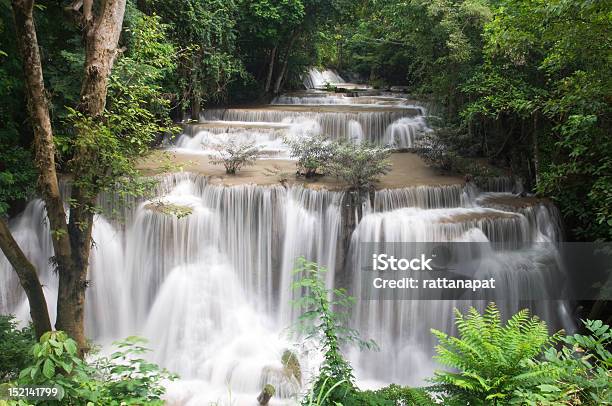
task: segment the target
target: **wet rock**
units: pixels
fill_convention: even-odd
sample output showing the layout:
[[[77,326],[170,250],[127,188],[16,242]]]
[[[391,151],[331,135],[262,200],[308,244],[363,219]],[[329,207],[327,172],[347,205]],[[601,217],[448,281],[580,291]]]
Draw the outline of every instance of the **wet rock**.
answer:
[[[257,401],[258,401],[260,406],[266,406],[274,395],[276,391],[273,385],[267,384],[263,387],[261,394],[257,397]]]
[[[300,364],[296,354],[289,350],[285,350],[282,355],[281,362],[287,375],[293,376],[301,385],[302,377]]]

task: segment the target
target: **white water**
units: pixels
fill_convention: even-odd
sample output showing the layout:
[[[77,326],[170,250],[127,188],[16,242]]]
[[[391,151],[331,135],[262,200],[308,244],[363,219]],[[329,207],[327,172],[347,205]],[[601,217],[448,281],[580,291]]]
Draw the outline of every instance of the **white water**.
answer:
[[[327,85],[343,84],[346,81],[341,77],[340,77],[336,71],[330,69],[320,70],[316,68],[311,68],[305,76],[303,81],[304,85],[307,89],[318,88],[323,88]]]
[[[189,125],[170,148],[180,153],[199,154],[215,156],[227,139],[242,144],[253,144],[261,149],[261,158],[287,159],[289,155],[287,146],[283,141],[284,137],[302,137],[321,134],[331,139],[346,140],[357,143],[365,142],[388,146],[392,148],[412,148],[419,139],[430,130],[426,122],[427,113],[425,109],[399,94],[390,93],[382,94],[370,92],[363,93],[335,94],[314,90],[276,97],[268,106],[241,108],[207,109],[201,113],[201,125]],[[314,81],[333,79],[343,84],[344,80],[331,71],[320,72],[314,69],[310,73]]]
[[[295,257],[302,255],[328,268],[327,284],[359,292],[359,246],[364,241],[489,241],[511,247],[518,243],[560,240],[559,216],[553,207],[545,203],[514,209],[495,204],[493,197],[511,198],[510,192],[520,192],[521,186],[503,178],[480,182],[483,192],[473,185],[429,186],[377,191],[372,200],[362,203],[363,213],[351,235],[347,253],[342,247],[344,194],[322,190],[247,185],[228,187],[209,185],[203,176],[179,173],[160,179],[156,198],[124,209],[116,196],[101,196],[104,209],[118,209],[126,222],[110,221],[106,215],[96,215],[86,311],[87,334],[102,344],[136,333],[150,339],[153,360],[181,375],[181,380],[169,384],[167,396],[170,405],[252,405],[264,384],[271,383],[278,389],[271,405],[295,404],[295,395],[305,388],[284,372],[280,360],[284,350],[295,347],[286,330],[297,315],[290,302],[296,297],[290,288]],[[281,104],[309,104],[301,110],[237,109],[207,111],[205,118],[225,121],[184,133],[173,147],[179,151],[214,155],[215,145],[230,136],[241,142],[256,142],[269,158],[288,156],[281,137],[305,137],[321,133],[358,142],[371,141],[407,148],[427,130],[423,113],[412,117],[407,111],[342,111],[342,104],[363,104],[345,96],[314,96],[310,94],[276,101]],[[365,338],[375,338],[382,350],[376,353],[349,352],[363,386],[387,383],[418,384],[436,368],[431,358],[434,344],[429,328],[452,331],[452,307],[482,306],[485,301],[459,302],[405,301],[360,301],[354,307],[352,322]],[[52,248],[43,203],[35,199],[10,225],[19,244],[38,269],[52,314],[55,310],[57,279],[49,267]],[[550,268],[540,266],[555,253],[527,249],[489,254],[490,267],[497,276],[530,291],[537,291],[550,275]],[[14,313],[23,321],[28,320],[28,304],[6,259],[0,255],[0,313]],[[534,306],[539,315],[563,325],[565,313],[562,303]],[[317,366],[317,358],[299,352],[305,383]],[[316,111],[316,104],[340,104],[339,111]],[[407,101],[381,98],[368,101],[408,106]],[[174,206],[191,212],[181,219],[168,213]],[[506,315],[519,309],[518,300],[506,300]],[[313,97],[326,98],[328,102],[309,103]]]

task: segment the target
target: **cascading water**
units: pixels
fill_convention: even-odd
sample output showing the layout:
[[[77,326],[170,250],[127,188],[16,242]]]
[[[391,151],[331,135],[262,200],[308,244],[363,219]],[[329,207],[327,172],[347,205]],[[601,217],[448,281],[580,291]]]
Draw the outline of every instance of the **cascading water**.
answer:
[[[520,300],[520,293],[526,290],[536,295],[546,289],[558,275],[562,268],[558,261],[558,253],[553,246],[541,243],[558,241],[560,229],[557,210],[544,202],[516,210],[488,208],[496,198],[516,199],[515,195],[504,193],[482,193],[475,199],[466,199],[467,193],[461,193],[459,188],[451,186],[434,188],[423,187],[379,192],[374,196],[374,207],[366,212],[353,233],[349,257],[353,274],[352,293],[359,296],[362,282],[360,271],[365,265],[360,253],[361,244],[373,242],[475,242],[486,253],[478,253],[485,258],[481,268],[516,289],[499,297],[495,295],[483,296],[481,300],[462,301],[436,300],[420,300],[416,290],[410,301],[395,294],[395,300],[364,300],[359,302],[353,316],[353,326],[366,337],[373,338],[385,350],[379,352],[351,353],[353,365],[357,366],[358,376],[365,382],[398,381],[417,386],[438,367],[432,359],[436,342],[429,332],[432,328],[449,332],[454,331],[453,308],[464,310],[472,306],[482,309],[489,300],[499,303],[503,314],[512,314],[526,304]],[[571,329],[572,323],[566,317],[565,302],[529,302],[534,313],[555,324]],[[520,248],[497,251],[499,247]]]
[[[121,198],[107,194],[99,198],[104,213],[95,217],[86,309],[86,334],[101,344],[133,334],[149,337],[153,359],[181,376],[181,380],[169,384],[167,396],[169,405],[199,405],[217,402],[221,405],[252,405],[264,384],[271,383],[277,392],[270,405],[297,404],[296,397],[318,364],[307,357],[301,357],[302,383],[286,372],[280,360],[284,351],[294,346],[285,329],[298,317],[290,302],[297,293],[291,290],[295,259],[302,255],[328,268],[327,285],[348,288],[358,296],[351,323],[367,338],[374,338],[382,349],[378,353],[349,352],[360,383],[366,386],[385,383],[418,384],[436,367],[431,358],[433,345],[430,328],[452,331],[452,308],[482,305],[483,301],[451,301],[369,300],[360,297],[360,244],[366,242],[418,242],[471,241],[492,246],[486,255],[496,275],[526,289],[537,290],[551,275],[551,268],[536,266],[555,253],[534,250],[529,244],[541,241],[557,241],[561,238],[558,214],[552,204],[532,198],[520,199],[509,192],[520,193],[520,185],[504,178],[465,185],[423,186],[380,190],[356,208],[345,193],[299,187],[242,185],[229,187],[209,184],[208,178],[186,172],[160,177],[155,198],[123,207]],[[205,113],[206,122],[188,128],[171,149],[214,155],[214,144],[232,136],[241,142],[255,141],[273,158],[287,157],[281,137],[302,137],[322,133],[359,142],[379,142],[407,149],[426,131],[424,111],[395,96],[345,97],[310,94],[277,100],[276,108],[212,110]],[[54,316],[57,280],[48,263],[53,253],[43,202],[33,199],[24,212],[9,223],[15,238],[39,271],[51,312]],[[0,313],[14,313],[24,322],[28,317],[27,301],[5,257],[0,255]],[[544,318],[564,324],[562,302],[534,305],[534,310]],[[504,302],[507,312],[517,311],[519,303],[511,298]],[[505,247],[528,246],[503,253],[493,250],[493,243]],[[107,213],[121,212],[122,223]],[[378,104],[378,109],[360,106],[367,103]],[[356,110],[347,109],[343,104],[357,106]]]
[[[311,68],[305,76],[303,81],[304,85],[307,89],[320,88],[324,88],[327,84],[332,85],[345,83],[344,79],[338,75],[338,73],[333,70],[329,69],[324,70],[320,70],[316,68]]]

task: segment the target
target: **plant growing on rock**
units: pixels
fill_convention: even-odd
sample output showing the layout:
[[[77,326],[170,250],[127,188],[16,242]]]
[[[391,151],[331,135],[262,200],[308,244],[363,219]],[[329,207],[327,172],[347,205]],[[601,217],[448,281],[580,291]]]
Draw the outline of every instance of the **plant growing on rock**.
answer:
[[[150,203],[145,206],[147,209],[164,214],[170,216],[174,216],[179,219],[186,217],[193,213],[193,208],[188,206],[179,205],[158,200]]]
[[[214,147],[218,152],[220,156],[210,156],[211,163],[217,165],[222,164],[225,168],[227,174],[236,174],[244,165],[253,165],[260,153],[260,149],[253,144],[255,143],[240,143],[234,140],[228,140],[226,143],[219,144]]]
[[[344,142],[334,144],[333,153],[333,158],[327,162],[326,167],[329,174],[336,176],[346,182],[351,190],[363,191],[369,190],[380,177],[391,170],[391,163],[390,161],[391,149],[384,147],[368,144],[355,144]]]
[[[285,138],[285,142],[290,148],[290,156],[298,159],[297,166],[297,174],[309,178],[322,174],[328,161],[332,159],[334,150],[333,144],[323,135],[314,135],[308,137],[296,139],[297,138]]]

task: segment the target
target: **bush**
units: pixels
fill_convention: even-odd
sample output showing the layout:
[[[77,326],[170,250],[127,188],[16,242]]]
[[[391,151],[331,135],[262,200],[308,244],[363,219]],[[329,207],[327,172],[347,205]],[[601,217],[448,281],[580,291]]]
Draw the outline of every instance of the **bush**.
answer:
[[[32,348],[33,361],[32,365],[22,370],[18,380],[18,385],[47,385],[61,388],[61,399],[57,401],[46,401],[44,405],[85,405],[108,406],[131,405],[164,405],[161,396],[165,390],[161,383],[163,380],[176,378],[165,370],[138,357],[148,350],[142,346],[143,339],[131,337],[122,342],[115,343],[120,349],[109,357],[102,357],[89,364],[77,356],[77,344],[62,331],[46,332]]]
[[[484,160],[471,157],[469,152],[462,151],[460,146],[456,145],[458,141],[451,142],[448,138],[448,133],[443,134],[442,129],[434,133],[424,135],[418,142],[416,152],[426,163],[436,168],[445,172],[451,172],[468,175],[475,177],[497,177],[504,176],[505,173],[499,169],[490,165]]]
[[[391,149],[374,145],[345,143],[335,143],[333,150],[333,158],[327,163],[326,168],[329,173],[340,178],[347,183],[350,189],[362,191],[372,188],[374,183],[383,175],[387,173],[391,170],[391,163],[389,159],[391,154]]]
[[[450,337],[446,334],[436,330],[431,331],[439,340],[436,358],[441,364],[459,372],[438,371],[431,381],[437,385],[436,389],[444,395],[444,404],[455,405],[484,405],[508,404],[521,399],[515,397],[518,389],[535,389],[558,376],[558,369],[549,364],[536,362],[547,347],[560,339],[558,333],[550,337],[545,323],[536,317],[531,317],[528,310],[519,311],[502,326],[500,314],[495,304],[491,303],[482,315],[472,307],[465,316],[456,310],[456,324],[459,337]]]
[[[328,161],[332,159],[334,150],[333,145],[324,135],[315,135],[313,136],[298,139],[286,137],[284,141],[290,147],[290,156],[298,159],[297,165],[298,169],[297,173],[307,178],[311,178],[321,174],[325,167]]]
[[[234,140],[230,140],[226,142],[215,146],[221,156],[210,156],[211,163],[216,165],[223,164],[227,174],[234,174],[246,165],[253,165],[255,162],[260,152],[259,148],[255,147],[254,143],[238,143]]]
[[[522,399],[523,404],[536,406],[551,405],[612,405],[612,384],[610,379],[612,375],[612,355],[609,350],[612,345],[612,332],[609,326],[600,321],[586,320],[584,324],[589,335],[575,334],[562,339],[564,346],[558,351],[553,347],[548,349],[545,353],[545,360],[540,364],[556,368],[558,378],[539,386],[536,390],[520,389],[516,391],[515,396]]]
[[[12,316],[0,315],[0,382],[4,382],[16,379],[22,369],[32,362],[32,358],[30,350],[36,341],[33,330],[30,326],[23,329],[18,329],[17,323]]]

